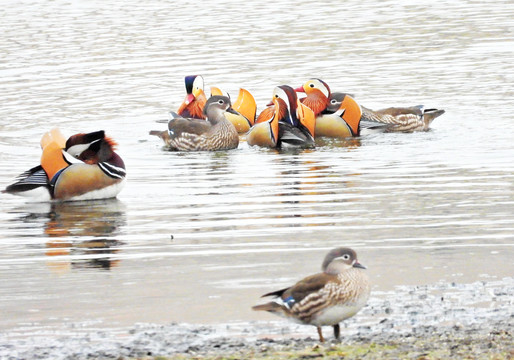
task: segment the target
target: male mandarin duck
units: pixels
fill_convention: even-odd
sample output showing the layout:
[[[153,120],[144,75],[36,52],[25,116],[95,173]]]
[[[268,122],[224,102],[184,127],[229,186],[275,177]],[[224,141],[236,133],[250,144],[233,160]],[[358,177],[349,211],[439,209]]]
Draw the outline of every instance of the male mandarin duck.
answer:
[[[41,201],[56,200],[86,200],[112,198],[117,196],[125,184],[126,172],[124,163],[120,156],[114,151],[117,144],[110,138],[105,136],[104,131],[98,131],[86,134],[82,133],[71,136],[66,141],[59,129],[55,128],[43,136],[41,140],[42,154],[41,160],[39,165],[19,175],[18,181],[8,186],[3,192],[30,197]]]
[[[389,124],[385,129],[386,132],[403,132],[428,131],[431,123],[435,118],[445,113],[445,110],[433,109],[425,109],[423,105],[408,107],[391,107],[375,111],[361,106],[362,111],[361,122]],[[337,111],[345,97],[344,93],[332,93],[330,99],[329,104],[327,107],[327,112],[332,112]]]
[[[198,75],[191,75],[185,77],[185,85],[187,94],[183,102],[180,106],[177,112],[178,115],[187,118],[193,118],[204,119],[203,109],[207,100],[204,91],[204,81],[202,76]]]
[[[268,119],[262,121],[254,125],[247,134],[247,143],[252,146],[254,145],[273,148],[298,147],[306,148],[314,146],[314,115],[311,110],[299,102],[294,89],[286,85],[275,87],[272,98],[273,110]]]
[[[253,96],[247,89],[240,88],[238,97],[232,105],[232,109],[236,111],[236,114],[232,113],[226,113],[225,115],[230,122],[234,125],[238,133],[241,134],[246,133],[254,125],[255,121],[257,106]],[[228,94],[216,87],[211,87],[211,96],[217,95],[224,96],[228,96]]]
[[[364,271],[365,267],[358,262],[356,252],[349,248],[342,247],[331,250],[326,256],[322,264],[322,273],[309,276],[290,287],[265,294],[261,297],[273,296],[277,297],[273,301],[260,305],[253,306],[252,310],[267,311],[299,323],[316,326],[320,342],[324,342],[321,326],[333,326],[335,339],[340,337],[340,322],[355,315],[366,303],[370,294],[370,282]]]
[[[230,121],[227,120],[224,114],[227,112],[231,112],[235,113],[231,106],[230,99],[225,96],[218,96],[217,95],[209,98],[204,108],[203,112],[207,120],[189,118],[185,118],[178,116],[172,119],[168,123],[168,130],[164,131],[151,131],[150,134],[161,137],[170,150],[187,151],[208,151],[225,150],[237,148],[239,143],[239,139],[237,131]]]
[[[300,92],[304,92],[307,96],[301,100],[303,104],[309,107],[314,113],[316,117],[322,113],[326,109],[328,105],[331,92],[329,86],[323,81],[319,79],[310,79],[300,87],[295,89],[295,91]]]
[[[327,108],[330,104],[331,92],[329,86],[323,81],[319,79],[310,79],[301,87],[294,90],[300,92],[304,92],[308,95],[302,99],[302,103],[312,109],[316,117],[316,122],[315,131],[316,137],[351,137],[360,135],[360,126],[361,110],[359,104],[349,95],[345,94],[346,96],[342,98],[338,108],[331,114],[325,114]]]

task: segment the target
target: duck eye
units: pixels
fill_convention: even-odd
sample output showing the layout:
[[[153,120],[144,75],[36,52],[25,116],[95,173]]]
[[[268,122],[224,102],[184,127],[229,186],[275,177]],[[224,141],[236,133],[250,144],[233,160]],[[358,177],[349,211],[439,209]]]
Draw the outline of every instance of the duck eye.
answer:
[[[333,99],[329,102],[333,105],[334,105],[338,102],[334,99]]]
[[[279,98],[279,95],[277,94],[274,95],[275,98]]]
[[[308,85],[312,88],[313,88],[316,86],[312,83],[311,83]]]
[[[349,254],[345,254],[341,257],[345,260],[349,260],[350,259],[350,255]]]
[[[218,102],[220,105],[224,104],[224,101],[222,100],[218,100]]]

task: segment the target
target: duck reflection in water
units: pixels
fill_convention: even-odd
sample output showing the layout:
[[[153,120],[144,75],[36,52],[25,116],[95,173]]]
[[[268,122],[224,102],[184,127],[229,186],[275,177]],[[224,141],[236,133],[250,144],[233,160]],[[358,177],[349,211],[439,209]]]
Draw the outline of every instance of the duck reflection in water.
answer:
[[[30,213],[25,212],[21,220],[26,224],[29,223],[33,224],[36,219],[45,219],[43,233],[48,239],[45,243],[46,250],[45,254],[53,259],[47,262],[51,270],[57,272],[66,272],[73,268],[91,268],[110,269],[119,265],[120,260],[116,259],[114,255],[119,252],[123,243],[114,238],[119,232],[120,228],[126,224],[126,213],[124,204],[116,199],[107,199],[93,201],[71,202],[40,203],[35,207],[32,203]]]

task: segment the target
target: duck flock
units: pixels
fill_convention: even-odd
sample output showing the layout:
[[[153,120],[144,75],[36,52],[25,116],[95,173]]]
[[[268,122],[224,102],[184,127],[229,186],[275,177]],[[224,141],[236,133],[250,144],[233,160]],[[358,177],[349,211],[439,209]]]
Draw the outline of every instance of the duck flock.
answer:
[[[245,136],[248,145],[272,148],[310,148],[315,147],[315,137],[345,138],[361,136],[371,132],[402,132],[427,131],[433,119],[443,114],[444,110],[426,109],[422,106],[404,107],[395,107],[374,111],[358,104],[351,95],[340,92],[331,93],[329,86],[321,79],[311,79],[300,87],[295,89],[287,85],[276,86],[273,92],[271,101],[257,117],[257,105],[251,93],[245,89],[240,89],[238,97],[232,105],[229,97],[216,87],[211,87],[211,95],[208,100],[204,91],[204,79],[199,75],[185,76],[186,97],[176,113],[171,111],[167,130],[159,131],[153,130],[150,134],[159,136],[170,150],[185,151],[205,151],[226,150],[237,148],[240,135]],[[296,93],[303,93],[307,96],[300,99]]]
[[[237,100],[232,104],[229,96],[217,88],[211,87],[211,96],[207,98],[204,91],[204,80],[200,75],[185,76],[186,98],[176,112],[171,112],[167,130],[152,130],[150,134],[161,138],[169,150],[180,151],[211,151],[235,149],[239,146],[240,137],[244,137],[249,145],[270,148],[314,148],[316,137],[348,138],[361,136],[371,132],[403,132],[428,131],[431,121],[443,114],[444,110],[426,109],[422,106],[404,107],[393,107],[375,111],[358,104],[350,94],[339,92],[331,92],[329,86],[321,79],[310,79],[297,89],[284,85],[275,87],[269,105],[257,116],[256,102],[248,90],[240,89]],[[123,160],[115,151],[116,142],[102,131],[76,134],[66,139],[57,127],[44,134],[40,142],[42,153],[40,164],[19,175],[16,181],[5,188],[4,193],[26,196],[41,201],[67,201],[115,198],[126,183],[126,172]],[[253,309],[267,311],[301,323],[316,326],[320,341],[325,341],[320,326],[333,326],[335,338],[339,337],[341,321],[354,315],[366,304],[370,290],[369,280],[364,272],[365,267],[358,262],[356,252],[348,248],[335,248],[327,254],[322,264],[322,272],[305,278],[293,286],[263,295],[275,297],[271,302],[254,306]],[[299,98],[297,93],[304,93],[305,97]]]
[[[245,138],[248,145],[269,148],[313,148],[317,137],[345,138],[362,136],[371,132],[403,132],[428,131],[431,121],[443,114],[444,110],[426,109],[422,106],[404,107],[393,107],[375,111],[358,104],[350,94],[339,92],[332,93],[328,85],[322,79],[311,79],[295,89],[287,85],[275,86],[270,103],[257,117],[257,106],[254,98],[248,90],[241,88],[236,101],[232,104],[229,96],[216,87],[211,87],[211,97],[205,96],[203,76],[197,75],[185,76],[186,97],[176,112],[171,112],[167,130],[154,130],[149,132],[163,140],[167,149],[177,151],[211,151],[237,149],[241,137]],[[57,200],[64,201],[100,199],[116,197],[123,187],[126,179],[126,172],[123,160],[115,151],[116,142],[102,131],[76,134],[66,139],[56,127],[44,134],[41,140],[42,154],[40,164],[19,175],[16,181],[4,189],[4,193],[21,195],[41,201]],[[305,97],[299,98],[296,93],[304,93]]]

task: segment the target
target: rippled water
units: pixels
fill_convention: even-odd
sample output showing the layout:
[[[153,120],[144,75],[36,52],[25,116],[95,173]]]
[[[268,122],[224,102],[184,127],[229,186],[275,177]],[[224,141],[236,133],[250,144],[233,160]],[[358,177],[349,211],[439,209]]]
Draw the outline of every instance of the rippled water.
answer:
[[[514,147],[513,143],[514,81],[514,9],[509,1],[481,3],[470,1],[417,2],[329,1],[323,3],[275,1],[272,6],[258,2],[120,2],[68,1],[13,1],[0,8],[0,77],[0,183],[3,188],[19,173],[38,163],[40,134],[57,125],[67,134],[104,129],[117,140],[129,174],[129,182],[117,200],[82,203],[34,204],[0,193],[0,329],[22,332],[73,322],[94,326],[127,326],[137,322],[169,322],[212,323],[273,318],[249,310],[261,293],[280,288],[318,270],[326,250],[343,244],[355,248],[368,269],[376,291],[403,284],[427,284],[441,280],[463,282],[510,276],[514,273]],[[183,76],[202,73],[207,86],[218,86],[235,95],[241,85],[253,93],[261,109],[269,99],[274,86],[286,83],[296,87],[312,76],[324,79],[333,90],[352,92],[363,105],[373,108],[422,104],[447,110],[428,133],[376,135],[350,141],[326,141],[313,150],[283,153],[249,147],[243,142],[237,150],[214,153],[173,153],[164,151],[157,138],[149,137],[148,131],[166,126],[155,122],[177,107],[184,97]]]

